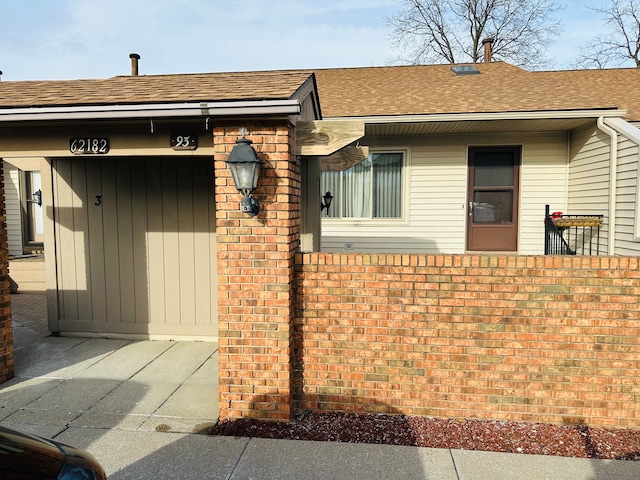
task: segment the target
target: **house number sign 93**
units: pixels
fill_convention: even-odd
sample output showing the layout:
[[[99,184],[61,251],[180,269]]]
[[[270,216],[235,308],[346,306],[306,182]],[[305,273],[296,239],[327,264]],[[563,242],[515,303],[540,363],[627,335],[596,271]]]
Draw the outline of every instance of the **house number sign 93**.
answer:
[[[170,137],[170,146],[175,150],[193,150],[197,149],[197,135],[189,133],[182,133],[180,134],[172,134]]]
[[[109,142],[108,138],[100,137],[87,137],[85,138],[70,138],[70,152],[74,154],[105,154],[109,152]]]

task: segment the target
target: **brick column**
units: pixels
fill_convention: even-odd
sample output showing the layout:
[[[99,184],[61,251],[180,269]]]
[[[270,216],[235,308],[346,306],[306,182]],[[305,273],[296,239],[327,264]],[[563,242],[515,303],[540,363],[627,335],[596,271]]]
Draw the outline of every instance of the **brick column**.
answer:
[[[218,252],[218,286],[220,419],[231,419],[248,417],[287,421],[292,415],[292,356],[294,255],[299,250],[300,234],[300,165],[293,152],[293,127],[286,123],[251,122],[214,128],[216,225]],[[245,127],[262,162],[259,185],[253,194],[260,202],[260,213],[253,218],[239,211],[241,195],[236,189],[225,161],[239,137],[239,127]]]
[[[10,295],[8,269],[8,251],[6,221],[6,213],[4,195],[4,186],[3,165],[0,160],[0,384],[14,377],[13,350],[12,325],[11,318]]]

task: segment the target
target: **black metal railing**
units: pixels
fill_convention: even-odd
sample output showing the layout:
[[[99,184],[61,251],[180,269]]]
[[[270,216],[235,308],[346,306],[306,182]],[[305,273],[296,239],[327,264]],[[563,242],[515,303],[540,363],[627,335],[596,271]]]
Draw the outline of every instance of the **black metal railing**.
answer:
[[[560,212],[550,213],[549,205],[545,205],[545,255],[598,255],[600,242],[600,228],[603,219],[603,215],[567,215]]]

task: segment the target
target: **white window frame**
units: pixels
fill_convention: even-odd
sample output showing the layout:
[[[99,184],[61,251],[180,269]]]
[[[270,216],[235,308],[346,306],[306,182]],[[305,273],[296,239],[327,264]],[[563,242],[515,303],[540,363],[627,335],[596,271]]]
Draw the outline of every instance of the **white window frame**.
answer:
[[[402,188],[401,197],[401,215],[397,218],[359,218],[355,217],[341,218],[337,218],[322,216],[322,222],[328,225],[345,226],[345,225],[376,226],[408,224],[410,196],[409,192],[410,186],[409,182],[410,178],[411,158],[411,154],[410,147],[402,146],[396,147],[377,147],[369,149],[369,155],[380,153],[403,153],[403,162],[401,176]],[[334,197],[342,194],[342,192],[332,193]],[[338,208],[337,203],[335,206],[332,204],[331,208]],[[341,189],[344,183],[340,182]]]

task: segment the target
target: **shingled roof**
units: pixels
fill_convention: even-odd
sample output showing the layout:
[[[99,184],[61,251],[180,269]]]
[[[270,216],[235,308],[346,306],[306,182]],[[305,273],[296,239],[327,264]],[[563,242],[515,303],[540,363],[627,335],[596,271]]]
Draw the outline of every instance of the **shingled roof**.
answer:
[[[140,76],[121,76],[105,79],[57,81],[28,81],[0,82],[0,107],[38,107],[49,106],[133,104],[188,102],[291,99],[303,84],[308,80],[312,73],[308,71],[272,71],[266,72],[192,74]]]
[[[0,108],[46,106],[133,104],[187,102],[288,99],[315,73],[320,103],[325,118],[436,114],[441,113],[479,113],[614,109],[627,110],[626,120],[640,121],[640,69],[584,70],[540,72],[530,72],[503,62],[473,64],[480,74],[456,75],[450,65],[374,67],[229,73],[124,76],[95,80],[0,82]]]
[[[598,109],[618,108],[627,110],[627,120],[640,120],[640,69],[590,70],[539,72],[530,72],[503,62],[472,64],[481,73],[468,75],[455,75],[450,65],[354,68],[315,70],[320,101],[324,117],[345,117],[436,114],[441,113],[471,113]]]

